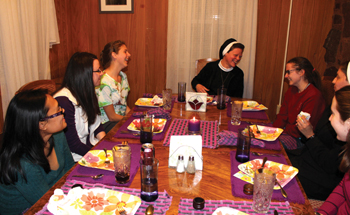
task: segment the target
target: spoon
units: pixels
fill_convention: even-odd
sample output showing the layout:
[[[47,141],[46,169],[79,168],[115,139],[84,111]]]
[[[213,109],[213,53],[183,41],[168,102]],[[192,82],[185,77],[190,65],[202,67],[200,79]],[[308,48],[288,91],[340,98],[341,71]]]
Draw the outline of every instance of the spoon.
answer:
[[[154,211],[154,209],[153,205],[150,205],[146,208],[145,215],[153,215]]]
[[[258,134],[262,133],[260,132],[257,125],[255,125],[257,129],[257,134]]]
[[[264,166],[267,160],[267,157],[265,157],[264,156],[263,161],[261,168],[259,169],[258,170],[259,173],[262,173],[263,171]]]
[[[104,150],[106,158],[104,162],[106,163],[104,164],[109,164],[110,162],[109,158],[108,157],[107,149],[106,148],[102,149]]]
[[[276,179],[276,184],[280,187],[281,191],[283,197],[286,198],[288,197],[287,193],[277,180]]]
[[[265,154],[257,152],[251,152],[252,154],[256,156],[260,156],[265,155]],[[276,154],[267,154],[270,156],[276,157],[280,157],[280,155]]]
[[[73,175],[73,177],[91,177],[93,179],[98,179],[103,177],[105,175],[101,174],[99,174],[97,175],[92,176],[86,175]]]

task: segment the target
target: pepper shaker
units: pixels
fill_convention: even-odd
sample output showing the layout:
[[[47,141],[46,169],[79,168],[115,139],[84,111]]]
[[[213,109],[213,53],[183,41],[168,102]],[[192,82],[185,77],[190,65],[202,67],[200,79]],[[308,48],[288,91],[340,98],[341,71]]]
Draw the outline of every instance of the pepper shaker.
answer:
[[[196,170],[195,167],[194,156],[192,155],[190,155],[189,158],[186,171],[188,172],[186,173],[193,174],[194,174]]]
[[[177,169],[175,170],[179,173],[183,173],[185,170],[184,160],[183,155],[179,155],[178,158]]]

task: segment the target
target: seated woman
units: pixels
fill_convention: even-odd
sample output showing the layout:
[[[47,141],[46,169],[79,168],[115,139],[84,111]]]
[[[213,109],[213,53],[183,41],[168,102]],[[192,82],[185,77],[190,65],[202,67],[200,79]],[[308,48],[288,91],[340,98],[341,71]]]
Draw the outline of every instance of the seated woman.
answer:
[[[231,97],[237,97],[242,98],[243,94],[244,82],[244,73],[237,65],[241,60],[244,49],[244,44],[238,43],[235,39],[231,38],[224,42],[220,49],[219,54],[220,60],[206,64],[206,66],[202,69],[198,75],[194,77],[191,83],[193,89],[197,92],[206,93],[210,95],[217,95],[217,90],[223,87],[227,89],[227,95]]]
[[[97,98],[95,92],[95,87],[99,86],[102,73],[98,59],[95,55],[85,52],[76,52],[71,58],[68,64],[62,86],[54,96],[57,100],[60,106],[65,109],[65,116],[67,123],[67,128],[65,131],[66,138],[70,149],[76,162],[84,155],[105,136],[105,132],[101,124],[100,115]]]
[[[318,122],[314,131],[313,127],[309,121],[303,116],[297,119],[297,127],[305,137],[301,139],[305,145],[301,150],[291,150],[287,151],[289,158],[291,161],[293,166],[299,169],[298,177],[308,197],[314,199],[325,200],[342,179],[344,174],[339,171],[338,168],[340,164],[341,158],[339,155],[341,152],[345,142],[337,140],[336,134],[329,121],[329,118],[331,114],[331,109],[330,106],[325,109],[322,116]],[[347,74],[350,75],[350,71],[347,71],[348,62],[344,64],[341,64],[337,74],[333,81],[335,92],[345,86],[349,85]]]
[[[350,208],[350,181],[349,177],[350,173],[350,149],[349,151],[350,144],[349,140],[350,120],[350,86],[346,86],[335,92],[335,96],[332,103],[331,108],[332,114],[329,119],[337,135],[337,139],[341,141],[346,141],[345,149],[342,153],[343,156],[339,168],[341,171],[345,173],[343,179],[326,200],[323,205],[319,208],[318,213],[323,214],[349,214]]]
[[[131,56],[124,42],[119,40],[112,42],[105,45],[104,49],[101,53],[100,60],[105,73],[101,79],[101,84],[99,90],[96,90],[98,96],[99,106],[100,107],[102,123],[104,127],[106,132],[113,128],[131,109],[127,106],[127,99],[128,93],[130,89],[128,82],[127,76],[124,72],[120,71],[126,67],[127,67],[129,58]]]
[[[67,125],[63,116],[64,110],[52,96],[48,95],[46,90],[40,89],[20,92],[12,99],[8,107],[4,124],[3,143],[0,152],[0,214],[19,214],[30,207],[46,193],[74,164],[72,156],[69,150],[63,130]]]
[[[288,135],[280,136],[280,140],[286,149],[294,149],[303,147],[304,144],[300,141],[301,134],[296,125],[297,116],[302,111],[307,113],[311,116],[310,120],[311,124],[315,127],[325,108],[325,101],[321,93],[321,80],[318,72],[314,68],[308,59],[301,57],[297,57],[287,61],[285,77],[289,82],[290,86],[285,94],[283,102],[279,113],[273,125],[274,127],[278,127],[284,129],[283,133]]]

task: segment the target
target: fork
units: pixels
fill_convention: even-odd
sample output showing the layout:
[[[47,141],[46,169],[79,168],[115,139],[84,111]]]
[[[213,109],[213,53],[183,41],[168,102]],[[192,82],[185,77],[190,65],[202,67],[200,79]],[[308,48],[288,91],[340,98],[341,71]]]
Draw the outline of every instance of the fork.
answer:
[[[118,211],[120,215],[126,215],[126,211],[125,210],[123,207],[118,207],[117,210]]]
[[[262,133],[260,132],[257,125],[255,124],[257,130],[257,134],[258,134]]]

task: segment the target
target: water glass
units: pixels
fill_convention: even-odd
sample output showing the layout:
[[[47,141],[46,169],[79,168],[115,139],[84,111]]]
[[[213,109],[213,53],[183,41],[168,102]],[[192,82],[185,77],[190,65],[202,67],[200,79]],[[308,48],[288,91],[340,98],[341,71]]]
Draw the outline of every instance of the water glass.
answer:
[[[140,118],[140,141],[142,144],[147,143],[152,143],[153,135],[153,126],[152,124],[153,120],[153,116],[151,115],[149,115],[145,114],[147,115],[142,115]]]
[[[124,184],[128,182],[130,178],[130,164],[131,150],[129,145],[123,145],[119,144],[119,145],[114,146],[112,150],[113,154],[114,168],[116,182],[120,184]]]
[[[225,109],[226,107],[226,97],[227,89],[225,88],[219,88],[217,91],[217,108],[220,109]]]
[[[234,101],[232,102],[231,113],[231,124],[234,125],[240,125],[241,123],[241,117],[242,113],[243,103],[242,101]]]
[[[178,101],[181,102],[185,102],[186,100],[185,96],[186,88],[186,82],[178,82]]]
[[[158,197],[158,169],[159,163],[158,159],[154,158],[153,162],[151,165],[147,165],[143,163],[142,159],[140,159],[140,165],[141,185],[141,199],[145,201],[150,202],[155,201]]]
[[[238,130],[237,145],[236,153],[235,157],[237,161],[243,163],[249,161],[250,157],[250,151],[251,137],[248,135],[244,135],[243,130],[245,129],[240,129]]]
[[[172,90],[170,89],[165,89],[162,91],[163,101],[163,109],[165,110],[169,110],[171,109],[172,99],[171,100],[172,94]]]
[[[275,184],[276,178],[276,173],[266,169],[264,169],[262,173],[259,173],[258,170],[255,172],[254,181],[254,185],[253,204],[252,208],[255,212],[260,213],[267,213],[269,210],[271,199],[273,193],[273,189]]]

